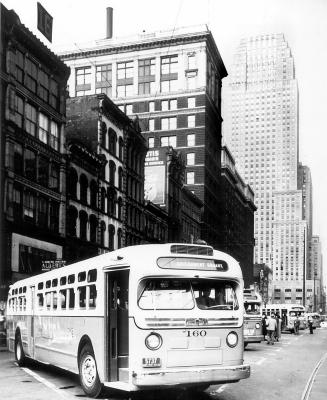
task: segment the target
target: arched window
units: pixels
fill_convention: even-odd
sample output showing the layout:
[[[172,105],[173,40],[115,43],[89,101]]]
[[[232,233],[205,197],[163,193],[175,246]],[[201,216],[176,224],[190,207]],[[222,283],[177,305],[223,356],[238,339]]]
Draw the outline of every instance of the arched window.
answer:
[[[115,185],[115,176],[116,166],[113,160],[110,160],[109,163],[109,181],[114,187]]]
[[[80,239],[85,240],[87,240],[87,228],[88,216],[86,212],[82,210],[79,214],[80,224]]]
[[[117,244],[118,248],[121,248],[122,246],[122,230],[120,227],[117,232]]]
[[[122,213],[123,201],[121,197],[119,197],[118,200],[118,219],[121,220],[122,220]]]
[[[68,214],[67,222],[67,226],[68,234],[71,236],[76,236],[76,225],[77,217],[78,213],[76,208],[72,206],[69,206],[67,214]]]
[[[116,191],[111,188],[109,188],[108,191],[108,214],[114,216],[116,216],[116,206],[117,196]]]
[[[109,230],[108,228],[109,234],[109,238],[108,243],[109,251],[113,251],[114,249],[115,230],[115,227],[113,225],[109,225]]]
[[[101,236],[100,239],[100,243],[101,247],[105,247],[105,237],[106,225],[104,221],[101,221],[101,223],[100,228],[101,226],[100,232]]]
[[[78,176],[76,171],[74,168],[70,168],[68,175],[68,184],[67,186],[68,190],[68,194],[71,198],[76,199],[77,197],[77,188]]]
[[[105,209],[106,197],[106,190],[103,186],[101,189],[101,210],[104,214],[105,213]]]
[[[117,136],[115,131],[111,128],[109,128],[109,152],[114,155],[116,155],[116,150]]]
[[[123,160],[123,154],[124,146],[124,142],[122,138],[120,136],[119,141],[119,159],[122,160]]]
[[[123,171],[122,167],[119,167],[118,170],[118,187],[121,191],[123,187]]]
[[[107,134],[107,128],[105,122],[102,122],[101,125],[101,146],[104,148],[108,148],[106,147],[107,145],[107,138],[106,140]]]
[[[87,198],[88,184],[88,180],[84,173],[80,177],[80,201],[83,203],[87,204]]]
[[[92,180],[90,184],[90,204],[92,208],[96,209],[97,207],[97,198],[98,186],[95,180]]]
[[[97,239],[97,230],[98,222],[96,216],[92,214],[90,217],[90,241],[94,243],[96,243]]]

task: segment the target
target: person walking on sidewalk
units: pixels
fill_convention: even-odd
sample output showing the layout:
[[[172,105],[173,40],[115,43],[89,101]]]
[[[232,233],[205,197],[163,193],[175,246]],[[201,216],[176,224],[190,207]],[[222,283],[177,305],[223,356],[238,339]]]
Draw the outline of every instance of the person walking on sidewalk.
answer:
[[[299,334],[300,321],[298,315],[296,315],[296,318],[294,322],[294,334],[297,335]]]
[[[275,317],[274,319],[274,314],[271,314],[271,316],[269,316],[266,322],[267,332],[268,335],[267,344],[271,344],[274,345],[274,336],[277,323]]]
[[[310,334],[313,334],[313,320],[311,314],[308,318],[308,322]]]

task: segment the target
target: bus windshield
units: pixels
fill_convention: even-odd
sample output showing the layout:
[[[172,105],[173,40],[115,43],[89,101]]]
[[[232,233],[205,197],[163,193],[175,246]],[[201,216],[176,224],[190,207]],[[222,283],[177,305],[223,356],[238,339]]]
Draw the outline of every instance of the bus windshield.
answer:
[[[248,314],[259,315],[261,311],[260,310],[260,304],[258,303],[249,303],[245,302],[244,305],[245,310],[246,314]]]
[[[205,310],[215,310],[219,309],[226,310],[237,310],[239,307],[235,290],[236,283],[228,281],[206,280],[196,280],[164,278],[152,278],[143,280],[140,284],[140,294],[138,303],[140,308],[148,310],[160,309],[164,310],[183,309],[187,310],[192,309],[196,306],[200,309]]]
[[[301,316],[302,318],[304,315],[304,311],[290,311],[289,314],[291,317]]]

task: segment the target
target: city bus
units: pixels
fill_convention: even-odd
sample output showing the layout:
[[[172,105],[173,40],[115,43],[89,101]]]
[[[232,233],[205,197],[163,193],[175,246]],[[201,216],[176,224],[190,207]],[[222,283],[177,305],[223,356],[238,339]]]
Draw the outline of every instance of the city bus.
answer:
[[[10,287],[7,306],[8,348],[14,352],[18,365],[23,365],[29,358],[68,370],[79,375],[82,388],[88,396],[97,397],[104,387],[133,391],[170,387],[179,387],[184,389],[203,390],[210,385],[236,382],[250,376],[250,366],[243,363],[243,282],[241,269],[237,261],[228,255],[205,245],[171,244],[156,244],[125,247],[102,255],[18,281]]]
[[[268,316],[272,314],[278,314],[281,319],[281,331],[290,331],[292,334],[294,331],[294,322],[297,316],[300,322],[300,329],[304,329],[307,327],[306,320],[305,311],[305,307],[299,304],[291,304],[285,303],[287,304],[268,304],[262,309],[262,313]]]
[[[310,313],[306,313],[306,319],[308,323],[309,317],[311,317],[312,321],[313,330],[314,329],[319,328],[321,325],[321,317],[319,313],[314,312]]]
[[[262,325],[262,315],[261,311],[262,307],[262,299],[260,294],[253,289],[244,289],[244,344],[245,348],[249,343],[259,343],[264,340]]]

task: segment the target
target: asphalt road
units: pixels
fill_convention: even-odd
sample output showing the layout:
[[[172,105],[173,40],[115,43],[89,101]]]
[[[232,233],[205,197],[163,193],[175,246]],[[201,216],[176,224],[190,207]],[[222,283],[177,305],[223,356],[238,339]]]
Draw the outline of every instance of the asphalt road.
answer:
[[[251,378],[236,383],[219,386],[212,386],[204,393],[173,391],[159,391],[137,396],[138,400],[194,400],[314,400],[327,400],[327,361],[320,366],[319,362],[327,351],[327,329],[317,329],[312,336],[306,331],[300,331],[300,335],[283,334],[281,340],[273,346],[265,343],[248,345],[244,355],[245,362],[251,364]],[[32,363],[26,368],[20,368],[15,364],[13,353],[0,352],[0,400],[49,400],[87,398],[79,385],[78,377],[74,375],[53,367],[37,363]],[[102,399],[110,398],[123,400],[128,399],[129,395],[118,393],[108,392],[103,395]],[[318,372],[317,365],[320,367]]]

